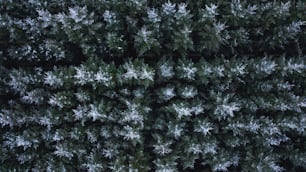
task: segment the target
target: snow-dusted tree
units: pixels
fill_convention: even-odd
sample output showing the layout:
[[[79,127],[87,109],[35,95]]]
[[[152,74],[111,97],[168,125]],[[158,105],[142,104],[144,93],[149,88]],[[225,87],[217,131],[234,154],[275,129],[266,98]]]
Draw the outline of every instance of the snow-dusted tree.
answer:
[[[306,171],[306,165],[306,35],[306,9],[304,0],[271,1],[213,0],[182,1],[176,0],[64,0],[1,0],[0,5],[0,171],[158,171],[162,172],[183,171]]]

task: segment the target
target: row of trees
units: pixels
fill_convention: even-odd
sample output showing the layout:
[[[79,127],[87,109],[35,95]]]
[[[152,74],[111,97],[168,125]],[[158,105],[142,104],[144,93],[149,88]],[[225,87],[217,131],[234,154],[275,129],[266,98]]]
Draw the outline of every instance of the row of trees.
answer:
[[[0,171],[168,171],[251,171],[305,171],[306,115],[306,93],[304,89],[306,85],[306,26],[305,1],[270,2],[264,0],[248,1],[199,0],[194,2],[142,0],[113,1],[71,0],[62,1],[36,0],[19,1],[15,0],[0,1]]]

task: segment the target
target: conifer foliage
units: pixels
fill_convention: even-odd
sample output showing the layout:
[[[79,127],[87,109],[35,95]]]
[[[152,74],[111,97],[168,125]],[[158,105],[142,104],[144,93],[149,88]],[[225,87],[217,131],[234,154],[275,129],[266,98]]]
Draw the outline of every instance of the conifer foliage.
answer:
[[[306,170],[306,3],[302,0],[283,1],[249,0],[200,0],[194,1],[164,0],[62,0],[2,0],[0,5],[0,171],[136,171],[155,171],[159,172],[190,171],[256,171],[273,172]]]

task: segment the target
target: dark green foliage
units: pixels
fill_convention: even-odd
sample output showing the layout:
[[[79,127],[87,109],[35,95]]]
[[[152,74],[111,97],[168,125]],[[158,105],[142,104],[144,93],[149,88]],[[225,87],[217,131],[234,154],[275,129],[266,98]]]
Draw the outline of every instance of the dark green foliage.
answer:
[[[306,167],[306,90],[306,5],[304,1],[274,1],[258,0],[254,1],[238,0],[227,1],[221,0],[215,1],[203,0],[186,2],[175,0],[171,1],[141,0],[114,1],[98,0],[28,0],[24,1],[12,0],[0,1],[0,171],[197,171],[305,171]]]

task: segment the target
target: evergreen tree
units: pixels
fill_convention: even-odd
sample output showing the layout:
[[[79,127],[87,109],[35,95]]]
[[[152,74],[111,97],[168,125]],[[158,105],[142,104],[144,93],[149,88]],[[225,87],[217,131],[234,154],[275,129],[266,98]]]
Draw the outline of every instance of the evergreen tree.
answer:
[[[158,171],[162,172],[179,171],[306,171],[306,23],[306,3],[302,0],[290,1],[240,0],[224,1],[200,0],[187,2],[175,0],[129,0],[123,1],[107,0],[52,0],[2,0],[0,6],[0,171]]]

